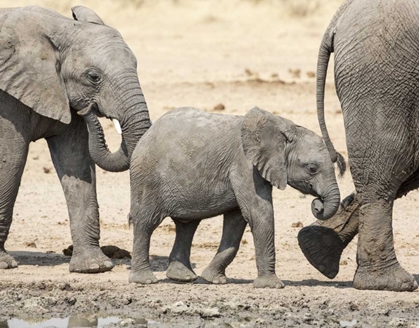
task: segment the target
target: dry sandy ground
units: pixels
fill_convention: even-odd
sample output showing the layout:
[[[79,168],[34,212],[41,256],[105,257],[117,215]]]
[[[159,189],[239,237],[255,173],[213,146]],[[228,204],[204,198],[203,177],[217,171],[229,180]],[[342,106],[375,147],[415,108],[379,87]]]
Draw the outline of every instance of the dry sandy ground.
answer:
[[[201,280],[191,284],[178,284],[166,279],[165,269],[174,238],[174,224],[167,218],[153,235],[151,249],[153,268],[160,282],[152,287],[128,284],[129,260],[119,260],[112,272],[93,275],[69,274],[68,269],[69,258],[62,255],[62,250],[71,244],[68,217],[64,198],[44,140],[32,144],[15,209],[14,220],[6,247],[18,260],[20,268],[0,272],[0,327],[8,327],[2,321],[15,317],[42,321],[48,318],[92,314],[98,316],[116,315],[121,318],[138,318],[136,326],[165,327],[247,327],[262,326],[285,327],[387,327],[418,327],[418,292],[406,293],[359,291],[352,288],[352,280],[356,265],[356,239],[349,245],[343,254],[340,272],[334,280],[329,280],[312,268],[300,251],[297,241],[298,228],[291,226],[300,221],[306,226],[313,221],[310,209],[311,197],[301,198],[298,192],[289,187],[284,191],[274,190],[276,230],[277,273],[287,286],[280,290],[254,290],[252,284],[256,271],[252,234],[247,229],[238,255],[226,272],[230,279],[227,285],[210,285]],[[340,1],[247,1],[243,0],[195,1],[92,1],[83,3],[95,9],[105,22],[119,30],[138,58],[138,71],[153,121],[177,106],[192,106],[211,111],[221,102],[227,109],[217,112],[243,114],[255,105],[286,117],[319,133],[315,109],[315,72],[318,46],[323,33]],[[132,231],[128,229],[126,217],[129,210],[129,183],[128,172],[113,174],[98,169],[98,195],[101,219],[101,245],[115,245],[132,251]],[[397,256],[404,267],[418,278],[418,190],[396,202],[394,213],[394,231]],[[191,257],[196,273],[200,274],[215,254],[221,235],[222,221],[220,217],[202,222],[195,236]],[[326,112],[330,134],[337,149],[347,157],[341,112],[330,73],[327,87]],[[2,6],[37,4],[47,6],[70,16],[69,8],[83,1],[6,1],[1,2]],[[109,145],[115,149],[120,142],[109,121],[103,121]],[[354,189],[349,172],[339,183],[343,197]],[[109,326],[130,325],[129,321]]]

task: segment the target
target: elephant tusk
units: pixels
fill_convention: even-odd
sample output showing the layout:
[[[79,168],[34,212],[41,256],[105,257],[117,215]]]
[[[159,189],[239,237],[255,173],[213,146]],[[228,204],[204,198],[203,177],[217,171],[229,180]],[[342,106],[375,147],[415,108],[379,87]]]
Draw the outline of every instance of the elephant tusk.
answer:
[[[119,121],[116,119],[112,119],[112,121],[114,124],[115,130],[116,128],[117,133],[121,135],[122,133],[121,127]]]

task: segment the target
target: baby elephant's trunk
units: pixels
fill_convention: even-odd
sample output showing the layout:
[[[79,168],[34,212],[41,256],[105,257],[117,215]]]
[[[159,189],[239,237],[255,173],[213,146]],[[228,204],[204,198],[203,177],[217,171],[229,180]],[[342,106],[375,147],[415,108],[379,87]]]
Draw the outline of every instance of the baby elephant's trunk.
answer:
[[[338,187],[335,182],[335,186],[331,187],[328,193],[326,193],[324,197],[320,198],[315,198],[312,202],[311,208],[313,214],[317,219],[322,220],[326,220],[334,216],[337,211],[339,207],[340,201],[340,195]]]

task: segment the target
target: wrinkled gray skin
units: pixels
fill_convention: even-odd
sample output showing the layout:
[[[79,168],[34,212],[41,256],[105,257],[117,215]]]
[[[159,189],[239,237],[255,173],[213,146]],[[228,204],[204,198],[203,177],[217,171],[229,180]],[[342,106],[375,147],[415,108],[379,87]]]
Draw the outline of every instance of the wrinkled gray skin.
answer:
[[[411,291],[417,288],[417,283],[412,275],[402,268],[395,256],[392,226],[392,213],[394,200],[419,187],[418,161],[419,157],[418,85],[419,49],[418,1],[403,0],[399,1],[355,0],[345,2],[335,15],[324,36],[319,52],[317,84],[318,115],[321,129],[327,146],[333,155],[334,149],[329,138],[324,119],[324,93],[325,79],[330,53],[334,52],[336,88],[343,112],[350,168],[357,194],[346,198],[344,209],[328,222],[316,223],[303,229],[299,234],[299,243],[309,262],[328,277],[334,278],[338,271],[341,252],[358,232],[357,268],[353,283],[354,287],[360,289]]]
[[[178,281],[190,281],[196,278],[189,260],[192,238],[200,220],[218,215],[224,214],[223,234],[220,247],[214,259],[202,276],[208,281],[218,283],[226,282],[225,269],[236,255],[246,224],[250,225],[255,244],[258,277],[254,282],[255,287],[284,287],[275,273],[274,218],[272,199],[272,185],[282,190],[288,185],[317,197],[314,213],[319,219],[327,219],[333,216],[338,209],[340,198],[333,165],[323,140],[314,133],[287,120],[255,107],[244,116],[210,114],[193,108],[180,108],[161,117],[140,140],[134,151],[130,165],[131,187],[131,207],[130,212],[134,225],[134,240],[132,266],[129,281],[137,283],[153,283],[158,281],[151,271],[149,260],[149,247],[152,233],[165,217],[170,217],[176,222],[176,240],[171,254],[167,276]]]
[[[116,30],[104,25],[102,21],[93,11],[80,6],[72,9],[74,20],[47,9],[32,7],[5,9],[0,10],[0,269],[14,268],[18,263],[6,252],[4,247],[12,221],[13,209],[28,152],[29,142],[43,138],[47,140],[52,159],[64,191],[68,207],[74,250],[70,265],[70,271],[81,272],[98,272],[110,270],[114,265],[99,249],[99,217],[96,190],[95,165],[88,150],[99,166],[110,171],[128,170],[130,156],[137,142],[150,124],[147,107],[138,81],[135,57]],[[114,154],[110,154],[105,144],[96,138],[97,134],[89,136],[85,121],[76,112],[88,106],[98,115],[118,119],[123,129],[123,141],[119,150]],[[95,114],[92,120],[95,130],[100,127]]]

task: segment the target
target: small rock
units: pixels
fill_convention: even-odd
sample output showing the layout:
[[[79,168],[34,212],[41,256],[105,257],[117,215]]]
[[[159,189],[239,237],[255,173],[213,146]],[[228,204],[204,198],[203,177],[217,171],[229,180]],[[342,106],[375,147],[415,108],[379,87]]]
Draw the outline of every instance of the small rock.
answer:
[[[304,320],[304,322],[308,323],[312,321],[313,321],[313,319],[312,314],[308,312],[309,313],[305,313],[304,316],[303,322]]]
[[[393,327],[405,327],[407,323],[408,320],[403,318],[395,317],[389,322],[388,326]]]
[[[301,221],[297,221],[299,222],[292,223],[291,227],[294,228],[301,228],[303,227],[303,223]]]
[[[349,263],[345,260],[342,260],[342,262],[341,260],[339,264],[342,265],[346,265]]]
[[[27,247],[33,248],[37,248],[36,244],[34,243],[36,242],[31,241],[33,242],[26,242],[23,244]]]
[[[73,290],[70,284],[68,283],[61,283],[57,286],[60,290],[64,291],[64,290],[68,291],[72,291]]]
[[[73,245],[69,245],[67,249],[63,249],[63,251],[62,251],[65,256],[72,256],[73,250]]]
[[[182,314],[189,311],[189,307],[182,302],[180,301],[175,303],[174,304],[165,306],[162,311],[165,314],[169,312],[173,314]]]
[[[43,170],[45,174],[47,174],[51,173],[51,168],[43,167]]]
[[[214,110],[224,110],[225,109],[225,105],[221,103],[220,103],[214,107]]]
[[[128,319],[124,319],[119,322],[119,324],[121,327],[125,327],[134,326],[136,321],[131,318],[126,318]]]
[[[257,318],[256,320],[256,324],[263,325],[264,325],[266,321],[265,320],[261,318]]]
[[[306,73],[309,78],[315,78],[316,74],[314,72],[310,71],[309,71]]]
[[[246,239],[242,239],[241,242],[241,244],[248,244],[247,240]]]
[[[128,305],[132,303],[132,299],[131,296],[125,296],[123,299],[122,303],[125,305]]]
[[[71,306],[73,306],[77,301],[78,300],[74,297],[66,297],[64,300],[65,302]]]
[[[358,311],[359,309],[358,305],[352,301],[350,301],[349,304],[349,310],[352,311]]]
[[[203,318],[209,318],[216,317],[220,317],[220,313],[218,308],[214,307],[213,308],[209,308],[201,309],[199,312],[200,316]]]

